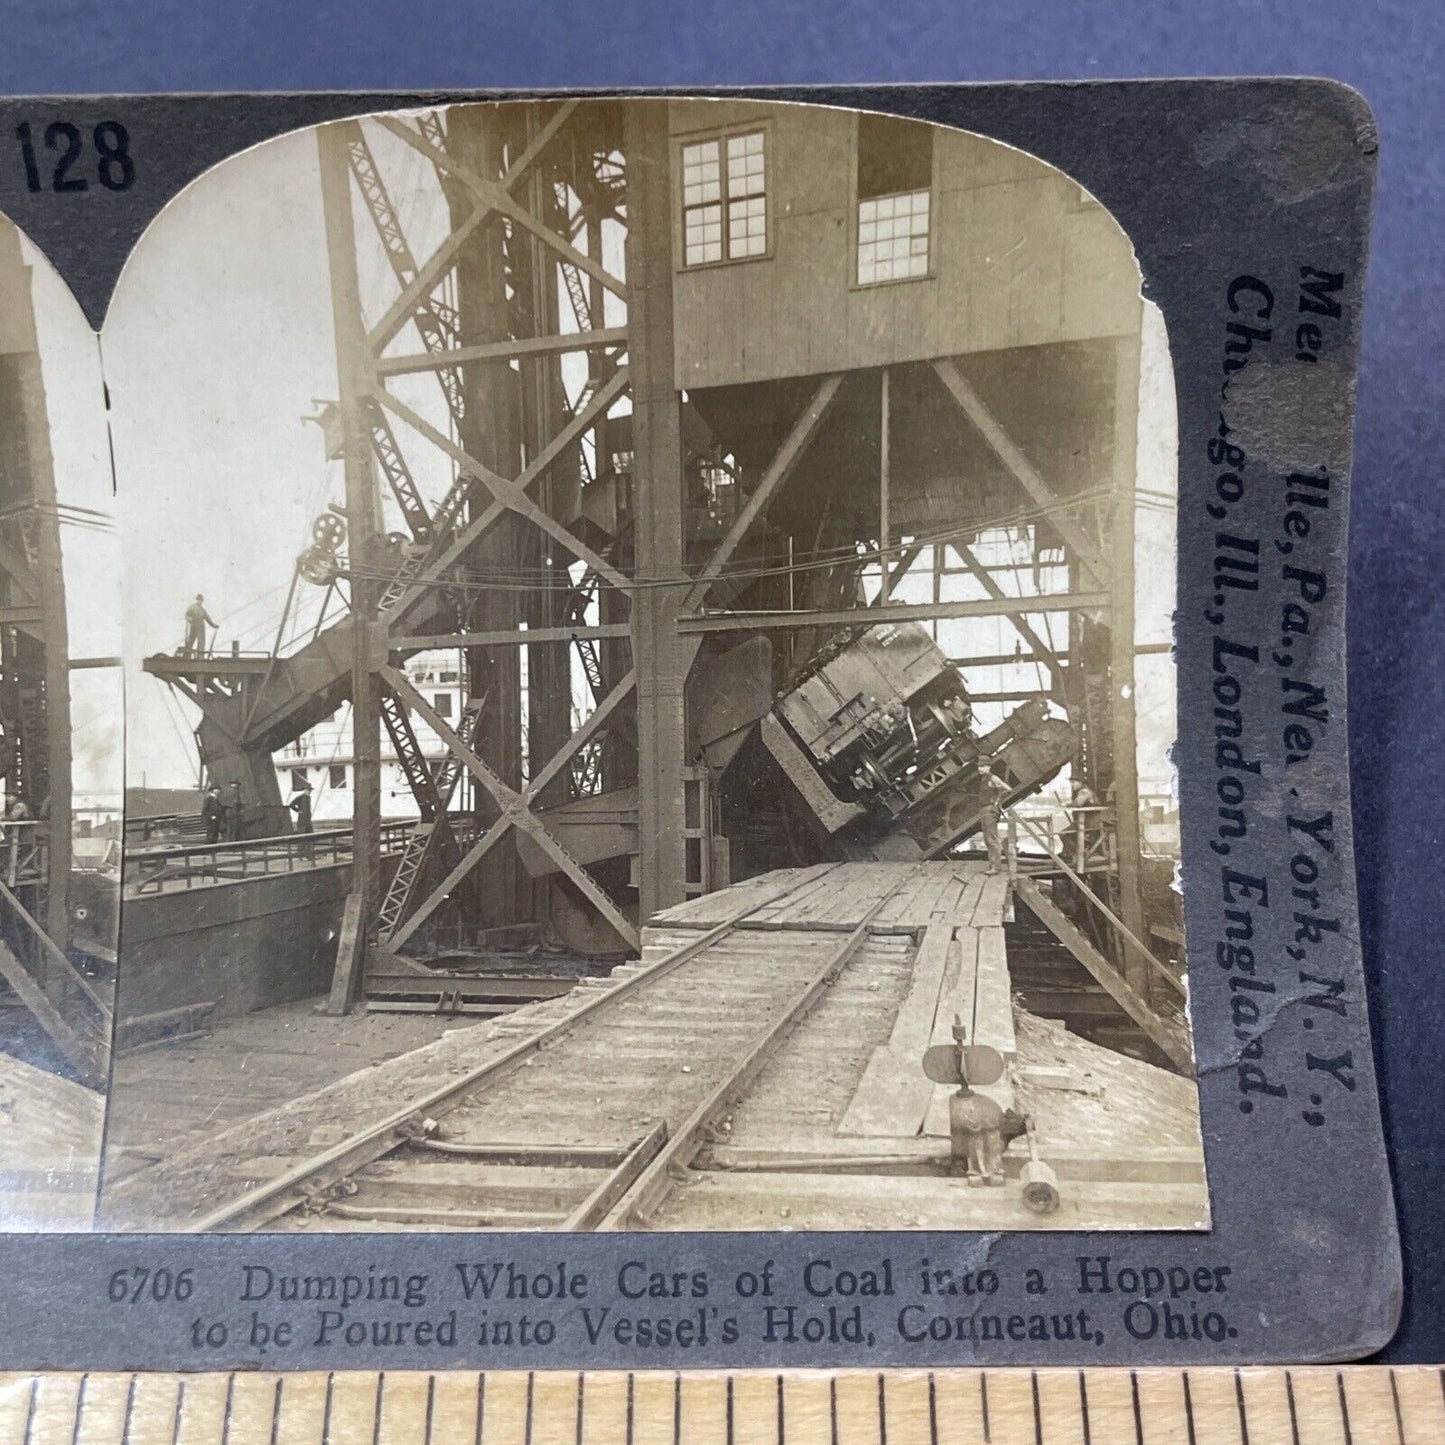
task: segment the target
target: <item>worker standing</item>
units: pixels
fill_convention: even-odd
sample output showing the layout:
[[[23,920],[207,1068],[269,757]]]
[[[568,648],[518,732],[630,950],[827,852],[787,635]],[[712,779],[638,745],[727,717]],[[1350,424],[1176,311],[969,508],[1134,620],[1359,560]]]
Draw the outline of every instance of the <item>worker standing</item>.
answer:
[[[232,781],[229,786],[229,792],[225,803],[226,817],[226,837],[228,841],[237,841],[241,839],[245,807],[240,782]]]
[[[213,783],[206,790],[201,809],[201,815],[205,825],[205,840],[209,845],[221,841],[223,826],[226,821],[226,808],[222,801],[219,787]]]
[[[206,626],[214,628],[219,626],[210,616],[204,604],[204,597],[199,592],[185,611],[186,634],[183,655],[194,657],[204,656],[208,650],[206,643]]]
[[[983,790],[981,817],[988,858],[987,874],[991,875],[999,873],[1002,865],[1002,850],[1000,831],[1004,799],[1010,790],[1009,784],[994,772],[988,761],[980,763],[978,771]]]
[[[298,771],[293,780],[293,795],[288,804],[288,808],[295,816],[295,832],[303,834],[313,833],[312,812],[312,791],[310,782]]]

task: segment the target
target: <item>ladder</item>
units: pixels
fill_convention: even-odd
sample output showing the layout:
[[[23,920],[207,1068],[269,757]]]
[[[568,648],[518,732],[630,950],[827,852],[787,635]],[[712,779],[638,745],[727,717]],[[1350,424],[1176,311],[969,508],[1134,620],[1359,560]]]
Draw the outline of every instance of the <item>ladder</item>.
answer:
[[[413,791],[424,816],[410,835],[377,917],[377,939],[385,945],[408,914],[418,880],[433,855],[443,856],[450,867],[461,854],[446,814],[464,767],[460,758],[450,751],[434,778],[426,764],[403,704],[390,692],[383,694],[382,711],[395,744],[399,734],[403,739],[412,763],[402,762],[411,783],[413,768],[419,767],[425,778],[421,793],[413,783]],[[459,738],[470,749],[486,699],[467,699],[456,730]]]
[[[374,397],[368,400],[366,410],[374,453],[405,519],[414,541],[429,543],[432,537],[432,521],[383,409]]]
[[[431,550],[430,545],[417,543],[406,547],[400,567],[389,582],[378,604],[378,613],[385,614],[394,609],[419,574]],[[434,529],[440,521],[440,515],[430,523]]]
[[[349,166],[399,286],[405,289],[415,278],[420,270],[408,243],[398,215],[359,123],[354,123],[349,129],[347,146]],[[419,297],[412,318],[428,352],[437,355],[455,347],[459,326],[457,311],[433,295]],[[437,375],[455,421],[460,422],[465,410],[460,375],[455,368],[438,368]]]
[[[405,915],[415,882],[421,871],[435,832],[436,824],[423,822],[408,835],[405,847],[378,914],[377,925],[378,938],[382,943],[386,943]]]
[[[435,823],[444,810],[438,792],[435,778],[423,754],[405,706],[391,690],[383,690],[380,699],[380,711],[395,752],[418,806],[423,823]]]

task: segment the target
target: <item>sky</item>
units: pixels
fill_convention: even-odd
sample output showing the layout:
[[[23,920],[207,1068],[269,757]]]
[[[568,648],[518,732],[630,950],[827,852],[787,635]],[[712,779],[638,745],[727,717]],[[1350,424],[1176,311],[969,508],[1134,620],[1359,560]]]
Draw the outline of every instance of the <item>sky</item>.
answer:
[[[322,429],[303,420],[337,392],[336,370],[315,133],[307,130],[256,147],[202,177],[166,208],[141,239],[117,287],[104,329],[104,365],[110,388],[115,465],[123,506],[129,784],[186,788],[197,783],[192,711],[169,687],[140,670],[143,657],[181,645],[185,605],[199,591],[220,627],[221,645],[266,652],[273,643],[296,555],[308,544],[311,521],[344,491],[340,466],[326,461]],[[1162,321],[1150,307],[1140,430],[1140,486],[1175,492],[1175,407]],[[445,212],[425,164],[389,135],[366,128],[419,257],[444,235]],[[1148,509],[1140,512],[1138,640],[1167,641],[1174,598],[1173,518]],[[1141,776],[1156,789],[1168,787],[1167,749],[1174,736],[1173,666],[1167,658],[1145,657],[1138,664]],[[357,210],[362,295],[374,318],[395,290],[367,219]],[[445,412],[434,380],[420,375],[395,384],[405,400],[445,430]],[[439,496],[450,478],[426,446],[407,449],[424,494]],[[315,620],[321,591],[304,582],[297,589],[301,620]],[[1012,650],[1013,634],[1002,622],[998,650]]]
[[[306,419],[338,391],[315,134],[307,131],[268,142],[201,178],[166,208],[140,240],[117,286],[104,329],[105,367],[111,394],[116,473],[124,502],[122,530],[126,562],[125,614],[131,785],[186,786],[197,782],[192,712],[166,685],[140,671],[143,657],[182,645],[186,604],[200,592],[225,644],[266,652],[273,643],[296,556],[309,544],[313,519],[344,494],[341,467],[326,460],[324,432]],[[450,478],[419,446],[408,455],[423,491],[439,496]],[[444,426],[434,381],[421,376],[396,391]],[[363,293],[382,297],[384,264],[378,249],[362,261]],[[407,176],[409,162],[389,136],[371,136],[390,171]],[[423,253],[432,238],[412,202],[401,198],[403,218]],[[297,594],[303,617],[315,621],[321,591],[303,582]],[[363,247],[373,239],[364,215],[355,218]]]

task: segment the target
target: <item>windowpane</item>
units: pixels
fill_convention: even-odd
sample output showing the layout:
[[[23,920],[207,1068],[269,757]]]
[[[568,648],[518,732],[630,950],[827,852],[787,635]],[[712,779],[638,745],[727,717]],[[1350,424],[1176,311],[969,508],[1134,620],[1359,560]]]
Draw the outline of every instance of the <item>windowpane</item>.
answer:
[[[686,265],[697,265],[722,260],[722,208],[717,203],[695,207],[686,211],[684,219],[684,259]]]
[[[741,136],[730,137],[728,141],[728,189],[730,197],[761,195],[765,189],[765,163],[762,132],[757,132]]]
[[[683,229],[683,265],[694,266],[767,254],[767,185],[765,132],[758,131],[690,143],[682,147]]]
[[[858,283],[863,284],[927,275],[928,271],[929,191],[865,199],[859,201]]]
[[[741,257],[764,254],[766,250],[766,215],[764,198],[756,197],[730,203],[729,211],[729,252],[732,257]]]
[[[714,140],[686,146],[683,151],[684,187],[684,205],[690,206],[721,199],[720,160],[719,143]]]

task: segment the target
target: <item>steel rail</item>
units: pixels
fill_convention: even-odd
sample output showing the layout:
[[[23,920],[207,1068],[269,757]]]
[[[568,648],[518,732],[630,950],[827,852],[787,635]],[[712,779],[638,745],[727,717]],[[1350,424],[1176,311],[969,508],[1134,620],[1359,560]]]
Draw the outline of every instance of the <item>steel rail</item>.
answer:
[[[789,1009],[759,1036],[733,1070],[708,1095],[669,1138],[595,1226],[598,1231],[617,1231],[644,1226],[672,1189],[672,1177],[692,1160],[705,1144],[705,1132],[759,1075],[783,1040],[804,1020],[867,936],[872,921],[897,891],[896,887],[882,894],[797,996]]]
[[[407,1133],[426,1117],[454,1105],[481,1086],[494,1083],[604,1009],[614,1005],[679,968],[733,932],[741,921],[794,891],[803,881],[812,881],[837,869],[838,863],[817,866],[764,895],[749,906],[589,1001],[576,1011],[506,1049],[501,1055],[449,1082],[272,1179],[187,1224],[182,1232],[250,1231],[305,1204],[309,1197],[408,1142]]]

